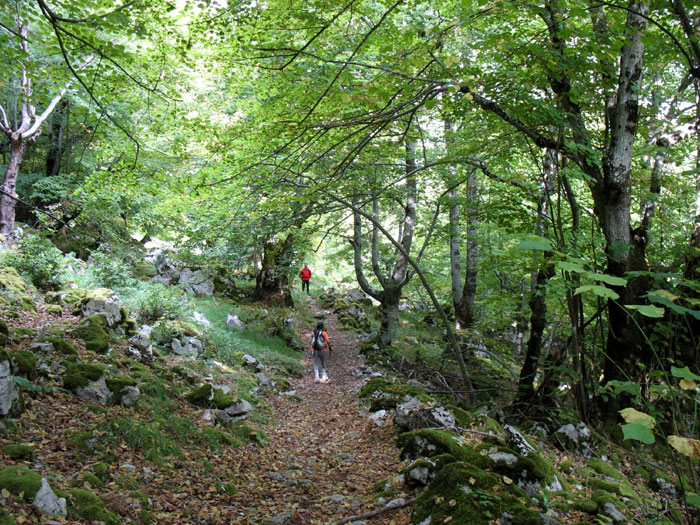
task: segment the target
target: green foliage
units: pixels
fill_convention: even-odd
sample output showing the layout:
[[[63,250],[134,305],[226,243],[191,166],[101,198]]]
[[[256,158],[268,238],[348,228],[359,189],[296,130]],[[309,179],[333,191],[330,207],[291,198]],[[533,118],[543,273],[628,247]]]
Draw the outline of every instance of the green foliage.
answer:
[[[162,318],[174,320],[184,318],[188,309],[188,300],[181,290],[157,284],[145,284],[139,286],[139,290],[131,294],[131,296],[125,299],[125,303],[139,323],[150,324]]]
[[[63,282],[64,272],[64,266],[68,260],[63,255],[51,242],[41,236],[30,234],[21,240],[16,250],[3,252],[0,263],[15,267],[21,274],[26,276],[34,285],[46,289],[54,289],[60,287]]]
[[[128,261],[115,254],[102,251],[92,251],[91,258],[90,270],[95,279],[96,285],[111,288],[129,287],[134,285],[136,280],[132,275],[132,268]]]

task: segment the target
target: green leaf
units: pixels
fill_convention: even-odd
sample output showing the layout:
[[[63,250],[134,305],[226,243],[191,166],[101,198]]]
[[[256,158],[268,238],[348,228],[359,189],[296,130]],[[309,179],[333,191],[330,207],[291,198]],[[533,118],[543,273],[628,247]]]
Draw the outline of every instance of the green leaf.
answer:
[[[536,236],[531,236],[521,241],[516,250],[519,251],[531,250],[542,251],[548,251],[552,249],[551,241],[548,238]]]
[[[580,294],[588,292],[592,292],[594,295],[605,298],[615,300],[619,298],[619,294],[618,294],[611,289],[604,286],[596,285],[584,285],[576,289],[575,294]]]
[[[640,388],[638,384],[630,381],[626,381],[610,380],[605,386],[606,389],[612,389],[615,396],[616,396],[622,393],[627,393],[633,396],[638,397],[640,394]]]
[[[624,439],[631,439],[639,441],[646,444],[654,444],[655,438],[650,428],[638,423],[632,423],[630,424],[623,424],[622,428]]]
[[[652,305],[625,305],[625,307],[631,310],[636,310],[641,314],[647,317],[654,318],[663,318],[665,311],[663,308]]]
[[[596,273],[587,271],[585,275],[597,281],[603,282],[609,285],[614,286],[625,286],[627,283],[627,279],[606,274]]]
[[[41,386],[34,384],[25,378],[20,376],[14,376],[13,378],[15,383],[22,388],[34,392],[41,391]]]
[[[560,261],[555,264],[563,271],[572,272],[576,272],[581,273],[586,271],[581,265],[574,263],[566,261]]]
[[[686,500],[688,504],[698,509],[700,509],[700,495],[697,494],[692,492],[690,492],[686,494]]]
[[[675,367],[671,367],[671,373],[673,377],[689,380],[696,381],[700,381],[700,377],[689,370],[688,366],[681,368]]]

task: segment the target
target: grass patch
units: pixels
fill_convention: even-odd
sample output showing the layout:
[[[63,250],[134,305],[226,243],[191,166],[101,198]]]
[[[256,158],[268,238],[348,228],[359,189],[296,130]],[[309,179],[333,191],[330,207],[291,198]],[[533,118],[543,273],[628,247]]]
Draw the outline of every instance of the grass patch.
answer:
[[[218,347],[219,359],[228,363],[233,363],[235,354],[243,352],[252,355],[262,363],[294,371],[302,368],[299,359],[299,352],[288,347],[280,337],[270,335],[254,321],[263,319],[267,316],[260,305],[246,305],[236,304],[217,298],[203,297],[191,299],[193,309],[204,316],[212,324],[206,331]],[[246,329],[241,331],[229,330],[226,326],[226,319],[229,314],[237,314],[247,325]]]

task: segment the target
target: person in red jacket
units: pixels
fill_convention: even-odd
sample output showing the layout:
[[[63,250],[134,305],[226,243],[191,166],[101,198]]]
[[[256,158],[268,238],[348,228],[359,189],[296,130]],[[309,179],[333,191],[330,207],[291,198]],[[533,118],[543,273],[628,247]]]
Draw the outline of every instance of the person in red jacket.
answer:
[[[307,292],[310,296],[309,287],[309,283],[311,275],[311,271],[306,263],[300,272],[300,277],[302,281],[302,293],[305,288]]]

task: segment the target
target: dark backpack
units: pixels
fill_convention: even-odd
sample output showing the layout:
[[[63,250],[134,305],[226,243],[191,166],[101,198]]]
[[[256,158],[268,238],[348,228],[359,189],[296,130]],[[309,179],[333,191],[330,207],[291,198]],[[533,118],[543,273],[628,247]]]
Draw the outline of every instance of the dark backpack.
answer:
[[[315,350],[323,350],[327,347],[327,343],[321,331],[314,330],[312,337],[312,348]]]

